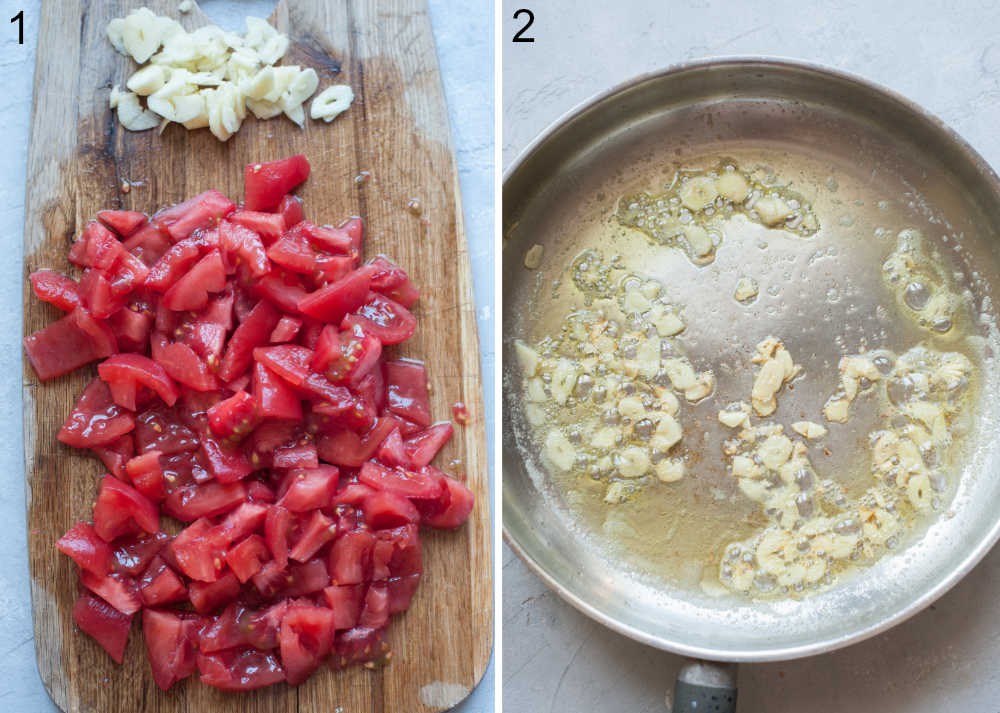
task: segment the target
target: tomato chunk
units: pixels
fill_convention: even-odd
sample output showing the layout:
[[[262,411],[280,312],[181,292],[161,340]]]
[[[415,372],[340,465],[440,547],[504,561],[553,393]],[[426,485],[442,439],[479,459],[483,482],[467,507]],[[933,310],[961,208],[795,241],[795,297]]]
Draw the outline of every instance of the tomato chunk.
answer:
[[[136,489],[107,474],[101,481],[100,491],[94,509],[94,526],[97,533],[104,539],[109,542],[119,536],[144,532],[154,533],[159,531],[159,517],[156,505]]]
[[[174,613],[155,609],[144,609],[143,614],[143,631],[154,680],[161,689],[166,690],[175,682],[183,679],[193,673],[196,667],[196,650],[198,621],[184,618]]]
[[[122,662],[131,625],[132,615],[122,613],[101,599],[84,590],[73,606],[72,615],[78,626],[97,641],[118,664]]]
[[[303,512],[328,507],[336,490],[339,472],[336,467],[325,465],[314,468],[293,470],[289,472],[288,477],[290,485],[277,504],[292,512]]]
[[[141,598],[135,580],[126,575],[112,572],[103,576],[98,576],[86,570],[81,570],[80,575],[81,584],[99,596],[120,612],[126,615],[131,615],[140,610],[142,606]]]
[[[24,345],[30,362],[39,379],[43,381],[63,375],[94,360],[112,355],[117,351],[117,344],[113,333],[107,325],[97,321],[82,307],[78,307],[61,319],[24,338]]]
[[[34,293],[38,299],[49,303],[66,312],[71,311],[82,304],[78,290],[77,282],[71,278],[52,270],[43,269],[35,272],[29,276]]]
[[[78,522],[57,541],[56,545],[59,550],[70,557],[82,568],[99,577],[106,575],[110,570],[112,555],[111,547],[101,538],[90,524]]]
[[[138,582],[143,603],[147,607],[154,607],[187,600],[187,588],[181,579],[166,563],[162,557],[156,554]]]
[[[137,490],[151,500],[158,502],[163,500],[166,496],[166,479],[160,461],[161,451],[151,450],[126,462],[125,471]]]
[[[400,343],[408,339],[414,334],[416,327],[416,318],[402,305],[378,293],[370,292],[364,302],[356,308],[356,312],[345,317],[341,326],[346,329],[356,325],[366,332],[376,337],[384,344],[388,345]]]
[[[343,278],[300,299],[297,306],[299,312],[315,319],[327,322],[338,323],[349,313],[361,307],[366,301],[373,270],[362,268],[351,273]]]
[[[278,207],[284,196],[308,178],[310,171],[309,161],[301,154],[285,159],[267,162],[248,164],[245,170],[245,194],[244,203],[247,210],[260,211],[268,211]]]
[[[252,363],[254,349],[267,344],[271,333],[282,316],[268,300],[260,300],[236,329],[230,339],[218,372],[219,377],[225,381],[231,381],[246,371]]]
[[[230,568],[242,584],[262,569],[263,563],[271,557],[266,542],[260,535],[252,534],[229,550],[226,554],[226,561]]]
[[[141,384],[153,390],[169,406],[173,405],[180,396],[179,389],[164,369],[150,358],[136,354],[118,354],[107,359],[98,367],[99,377],[110,384],[131,382],[133,386]],[[126,408],[136,410],[134,397],[130,403],[118,403]]]
[[[257,408],[254,398],[240,389],[230,397],[215,404],[207,410],[210,427],[219,437],[228,439],[241,438],[254,429],[257,417]]]
[[[219,223],[220,219],[232,212],[236,207],[228,198],[214,188],[183,202],[160,211],[152,218],[167,231],[173,241],[177,242],[189,236],[197,229],[213,227]]]
[[[225,691],[247,691],[285,681],[284,670],[275,656],[251,648],[222,651],[210,654],[198,654],[197,663],[201,682]]]
[[[304,681],[316,670],[332,649],[334,637],[334,612],[327,608],[300,604],[290,606],[281,623],[280,634],[280,655],[285,668],[287,682],[292,685],[296,685]]]
[[[426,368],[422,362],[405,359],[386,363],[387,397],[387,409],[410,421],[425,427],[430,425],[430,409],[427,388]]]
[[[286,227],[292,227],[285,222],[285,216],[280,213],[271,213],[240,209],[230,215],[229,220],[236,224],[244,226],[259,235],[265,245],[269,245],[276,241],[285,231]],[[291,197],[293,201],[297,199]]]

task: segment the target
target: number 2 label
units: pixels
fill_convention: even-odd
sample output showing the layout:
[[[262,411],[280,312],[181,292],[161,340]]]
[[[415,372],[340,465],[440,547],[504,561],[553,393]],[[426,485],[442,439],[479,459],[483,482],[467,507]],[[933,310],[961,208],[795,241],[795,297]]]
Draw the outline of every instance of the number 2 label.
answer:
[[[518,10],[513,14],[513,19],[517,20],[522,15],[527,15],[527,20],[523,27],[515,34],[512,40],[514,42],[529,42],[533,43],[536,40],[532,37],[527,37],[523,35],[530,27],[534,20],[534,15],[532,11],[528,9],[523,8]]]

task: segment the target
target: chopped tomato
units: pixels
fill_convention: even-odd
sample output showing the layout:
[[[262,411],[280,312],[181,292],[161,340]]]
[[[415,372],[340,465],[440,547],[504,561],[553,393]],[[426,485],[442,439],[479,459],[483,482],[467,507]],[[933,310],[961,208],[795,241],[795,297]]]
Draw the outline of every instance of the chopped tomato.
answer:
[[[296,604],[289,607],[281,623],[280,634],[280,654],[285,670],[287,682],[292,685],[296,685],[306,680],[327,656],[332,648],[334,637],[334,612],[327,608],[301,604]]]
[[[430,425],[430,409],[427,388],[427,379],[425,366],[422,362],[406,359],[386,363],[387,399],[387,408],[405,419],[425,427]]]
[[[474,498],[468,488],[428,465],[452,434],[451,423],[432,424],[424,365],[408,360],[386,362],[384,347],[412,336],[416,320],[408,309],[420,295],[404,270],[382,255],[361,266],[363,224],[355,217],[334,228],[305,220],[300,199],[286,193],[308,176],[308,162],[302,156],[248,167],[245,205],[239,209],[218,191],[209,191],[148,217],[133,211],[103,211],[70,248],[69,260],[84,271],[80,278],[42,270],[29,276],[36,296],[67,312],[63,318],[25,339],[25,351],[40,379],[53,378],[95,360],[104,360],[59,432],[63,443],[93,450],[112,474],[101,478],[90,524],[78,522],[55,545],[77,563],[84,591],[72,614],[119,662],[126,646],[130,618],[140,609],[153,678],[164,690],[199,668],[203,682],[227,690],[246,690],[284,680],[297,686],[328,657],[335,668],[385,655],[384,630],[391,615],[407,609],[423,572],[418,524],[454,528],[467,518]],[[160,531],[159,511],[186,524],[180,531],[167,522]]]
[[[70,557],[82,568],[99,577],[106,575],[110,570],[112,555],[111,547],[101,538],[90,524],[78,522],[57,541],[56,545],[59,550]]]
[[[208,302],[208,294],[222,291],[226,284],[225,271],[220,252],[213,250],[200,259],[190,270],[167,290],[163,297],[163,305],[174,311],[198,310],[204,308]]]
[[[244,649],[232,649],[209,654],[198,653],[197,662],[201,682],[225,691],[247,691],[285,681],[284,671],[276,656],[250,648]]]
[[[245,194],[244,203],[247,210],[262,211],[269,211],[279,207],[284,196],[308,178],[310,171],[310,164],[302,154],[276,161],[247,164],[245,171]]]
[[[24,338],[24,344],[29,360],[39,379],[43,381],[65,374],[96,359],[110,356],[118,350],[113,332],[105,323],[96,321],[83,307],[78,307],[61,319]]]
[[[239,439],[251,432],[256,424],[257,414],[257,408],[254,398],[241,389],[227,399],[218,402],[208,409],[208,422],[215,434],[224,439]]]
[[[162,531],[151,534],[127,538],[117,538],[113,553],[114,562],[114,570],[134,577],[142,573],[151,561],[155,557],[169,544],[171,537]]]
[[[97,217],[99,221],[112,230],[121,238],[124,239],[130,236],[147,222],[147,216],[143,213],[135,211],[106,210],[98,212]]]
[[[97,455],[112,474],[119,479],[126,479],[125,465],[128,460],[133,457],[135,451],[133,435],[126,434],[106,445],[92,447],[92,451]]]
[[[236,329],[230,339],[218,372],[219,377],[225,381],[230,381],[246,371],[253,361],[253,350],[268,343],[269,337],[282,316],[268,300],[260,300]]]
[[[325,465],[309,469],[301,469],[290,471],[287,477],[289,485],[282,498],[278,501],[279,505],[292,512],[303,512],[328,507],[336,490],[339,472],[336,467]]]
[[[137,490],[150,499],[156,502],[162,501],[166,496],[166,479],[160,461],[161,451],[152,450],[133,458],[126,464],[125,469],[128,476]]]
[[[269,245],[276,241],[284,233],[286,228],[291,226],[285,222],[285,217],[280,212],[276,213],[262,212],[243,209],[239,209],[228,217],[230,221],[247,228],[259,235],[264,245]],[[298,201],[293,197],[289,196],[294,201]]]
[[[159,515],[155,504],[137,490],[112,476],[106,475],[101,481],[100,491],[94,509],[94,527],[98,534],[105,540],[109,542],[119,536],[141,533],[154,533],[159,531]]]
[[[135,387],[140,384],[153,390],[168,406],[172,406],[181,395],[176,385],[164,369],[150,358],[137,354],[118,354],[107,359],[98,366],[99,377],[111,385],[125,383],[131,383],[133,396]],[[130,403],[117,402],[129,410],[136,410],[136,405],[133,397]]]
[[[173,241],[177,242],[189,236],[197,229],[217,226],[219,221],[235,209],[235,205],[224,195],[214,189],[205,192],[183,202],[160,211],[153,216],[153,220],[165,229]]]
[[[160,337],[154,335],[153,342],[153,358],[175,380],[192,389],[203,392],[216,390],[218,386],[218,380],[211,372],[206,363],[186,344],[179,342],[168,343]]]
[[[81,305],[77,282],[71,278],[52,270],[39,270],[29,276],[34,293],[38,299],[49,303],[64,311],[69,312]]]
[[[369,287],[373,270],[364,268],[354,271],[343,278],[300,299],[297,306],[299,312],[321,321],[339,323],[345,316],[364,305],[369,293]]]
[[[226,570],[220,574],[215,581],[195,581],[190,584],[188,590],[191,603],[199,614],[207,614],[233,601],[240,592],[240,582],[232,571]]]
[[[422,518],[422,522],[429,526],[438,528],[453,529],[459,527],[468,517],[474,505],[474,494],[462,483],[452,478],[444,477],[444,481],[448,492],[448,505],[442,511],[431,514],[425,514]]]
[[[174,613],[155,609],[145,609],[143,613],[143,631],[154,680],[161,689],[166,690],[175,682],[185,678],[195,671],[198,621],[184,618]]]
[[[262,568],[264,562],[271,557],[265,541],[260,535],[252,534],[230,549],[226,554],[226,562],[241,583],[245,583]]]
[[[276,212],[282,216],[287,229],[301,222],[305,217],[301,199],[293,195],[289,194],[283,197],[276,208]]]
[[[118,664],[122,662],[131,625],[132,615],[123,613],[84,589],[74,605],[72,613],[74,620],[81,629],[95,639]]]
[[[80,581],[85,587],[99,596],[121,613],[131,615],[140,610],[142,605],[138,587],[134,579],[126,575],[112,572],[100,577],[86,570],[80,570]]]
[[[402,305],[378,293],[370,292],[363,304],[359,305],[355,313],[347,314],[342,323],[342,328],[349,328],[355,325],[359,326],[367,333],[374,335],[384,344],[388,345],[400,343],[408,339],[414,334],[416,326],[416,318]]]
[[[302,320],[298,318],[287,316],[281,318],[269,338],[270,343],[275,344],[283,343],[292,341],[298,333],[302,325]]]
[[[188,593],[187,588],[181,579],[166,563],[162,557],[157,555],[152,558],[147,568],[138,582],[143,603],[147,607],[159,606],[186,600]]]

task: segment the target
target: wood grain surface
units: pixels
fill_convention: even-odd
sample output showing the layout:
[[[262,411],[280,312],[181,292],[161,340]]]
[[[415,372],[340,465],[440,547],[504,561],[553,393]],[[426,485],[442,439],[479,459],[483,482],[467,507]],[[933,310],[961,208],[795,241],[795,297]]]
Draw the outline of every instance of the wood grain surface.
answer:
[[[351,214],[366,219],[368,256],[383,252],[407,269],[424,293],[414,311],[420,321],[416,336],[394,352],[427,360],[433,413],[438,419],[451,418],[451,403],[465,401],[471,418],[439,457],[438,464],[454,473],[466,473],[479,502],[468,523],[456,532],[423,531],[425,574],[410,610],[390,622],[391,664],[381,669],[322,670],[298,688],[282,685],[235,696],[198,683],[196,675],[163,693],[152,681],[139,623],[134,624],[124,664],[120,666],[73,624],[70,611],[77,594],[76,567],[56,550],[53,542],[78,519],[89,520],[102,467],[97,459],[58,443],[55,435],[76,398],[96,370],[93,366],[42,385],[24,360],[25,465],[35,642],[40,675],[55,703],[63,710],[108,713],[310,711],[329,713],[412,713],[443,710],[460,701],[482,677],[492,645],[492,579],[488,478],[478,345],[468,253],[444,96],[425,0],[281,0],[270,20],[294,42],[283,63],[315,67],[322,87],[345,82],[355,88],[355,105],[333,123],[308,122],[303,131],[283,117],[261,123],[250,117],[229,143],[220,143],[206,131],[171,125],[161,134],[125,132],[107,106],[110,86],[125,83],[135,64],[115,52],[103,35],[108,20],[144,3],[158,13],[178,17],[189,30],[209,22],[197,8],[181,18],[174,2],[88,2],[84,0],[45,1],[40,24],[26,190],[25,275],[44,266],[68,272],[67,249],[89,218],[105,207],[151,212],[212,187],[240,200],[244,164],[304,152],[312,164],[312,176],[297,193],[304,198],[307,216],[318,223],[334,223]],[[53,308],[34,299],[25,279],[24,334],[36,331],[59,316]],[[410,199],[420,200],[422,216],[406,210]],[[359,185],[354,177],[370,171],[371,179]]]

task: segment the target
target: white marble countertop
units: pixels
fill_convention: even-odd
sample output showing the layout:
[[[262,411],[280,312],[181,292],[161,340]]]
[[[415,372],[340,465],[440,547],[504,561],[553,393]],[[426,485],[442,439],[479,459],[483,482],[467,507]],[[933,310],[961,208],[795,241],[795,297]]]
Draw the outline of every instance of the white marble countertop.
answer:
[[[630,77],[687,60],[722,55],[764,55],[792,57],[824,64],[866,77],[905,94],[948,122],[994,166],[1000,166],[1000,34],[1000,6],[996,2],[917,0],[904,4],[847,1],[749,3],[715,0],[668,3],[633,0],[502,1],[502,148],[505,167],[550,122],[592,95]],[[832,654],[789,662],[740,667],[740,710],[757,713],[802,712],[913,713],[958,710],[996,712],[1000,698],[1000,549],[995,549],[973,572],[932,607],[888,633]],[[664,712],[664,693],[672,684],[679,657],[635,643],[589,620],[554,595],[505,547],[503,562],[503,699],[506,712],[588,713],[592,711]],[[523,22],[511,18],[523,6],[534,11],[533,44],[514,44],[509,41]]]
[[[58,710],[44,690],[36,668],[32,633],[25,532],[25,523],[21,405],[21,327],[23,213],[26,159],[40,0],[4,0],[0,28],[0,62],[9,88],[0,95],[0,126],[4,127],[7,144],[0,176],[0,234],[7,245],[7,259],[0,261],[0,313],[15,316],[2,328],[0,358],[0,400],[11,407],[0,412],[0,512],[0,520],[6,523],[6,536],[0,539],[0,670],[0,706],[17,713],[40,713]],[[487,0],[428,0],[450,113],[463,197],[478,311],[484,384],[492,384],[494,369],[493,326],[493,145],[493,4]],[[205,0],[199,4],[216,23],[228,29],[241,29],[244,15],[269,16],[275,0]],[[461,713],[489,713],[495,709],[492,663],[479,687],[455,710]],[[8,25],[8,19],[23,8],[25,19],[25,45],[17,45],[16,25]],[[493,389],[485,389],[488,434],[492,443]]]

